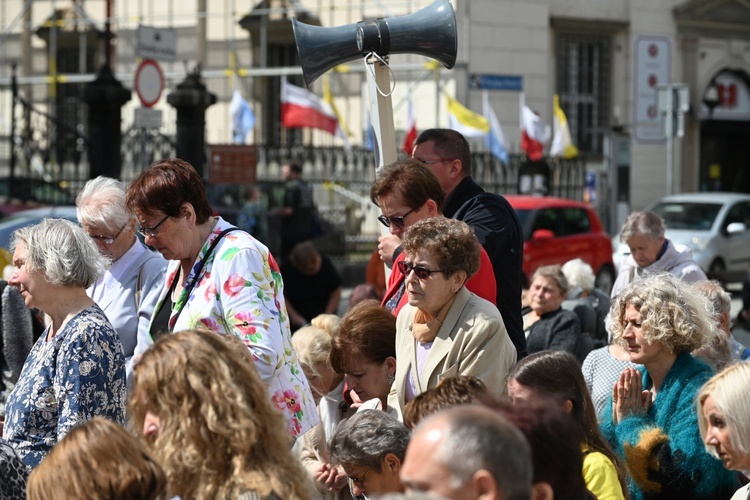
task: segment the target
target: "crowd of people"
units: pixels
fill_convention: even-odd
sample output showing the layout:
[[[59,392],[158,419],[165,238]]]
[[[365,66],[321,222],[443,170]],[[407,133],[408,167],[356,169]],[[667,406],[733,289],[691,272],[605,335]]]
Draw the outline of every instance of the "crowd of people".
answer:
[[[537,269],[525,294],[521,292],[522,232],[513,210],[501,196],[483,192],[472,179],[468,142],[454,130],[432,129],[418,136],[412,158],[380,169],[370,193],[390,234],[381,237],[375,259],[392,267],[383,287],[363,289],[340,318],[341,280],[330,261],[311,243],[310,201],[297,164],[284,166],[290,190],[278,214],[293,223],[284,233],[281,266],[259,238],[213,214],[199,173],[180,159],[160,160],[127,184],[100,177],[86,184],[77,198],[79,225],[54,218],[16,231],[12,238],[13,274],[8,283],[26,307],[45,313],[46,327],[29,352],[6,398],[0,443],[0,499],[235,499],[244,500],[412,498],[461,500],[747,498],[750,455],[747,430],[750,407],[750,352],[730,336],[729,296],[717,282],[708,282],[687,251],[666,239],[662,220],[650,212],[636,212],[627,219],[620,238],[631,248],[610,297],[595,288],[592,269],[580,260]]]

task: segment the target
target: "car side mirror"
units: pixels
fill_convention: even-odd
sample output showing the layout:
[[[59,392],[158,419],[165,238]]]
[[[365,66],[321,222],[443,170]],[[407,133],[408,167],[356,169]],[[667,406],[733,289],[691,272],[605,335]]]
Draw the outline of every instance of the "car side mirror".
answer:
[[[555,236],[553,232],[547,229],[539,229],[534,231],[532,235],[532,241],[542,241],[554,239]]]
[[[731,235],[734,234],[745,232],[749,229],[747,227],[744,223],[740,222],[733,222],[728,225],[726,229],[727,234]]]

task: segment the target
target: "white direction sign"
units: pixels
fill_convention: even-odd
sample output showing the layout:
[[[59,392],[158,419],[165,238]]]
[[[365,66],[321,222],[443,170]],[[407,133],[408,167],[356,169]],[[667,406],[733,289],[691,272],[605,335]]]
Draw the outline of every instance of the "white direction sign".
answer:
[[[141,57],[164,61],[175,61],[177,57],[176,50],[176,30],[173,28],[161,28],[139,25],[137,31],[137,41],[136,54]]]
[[[135,108],[134,120],[136,128],[142,128],[146,129],[153,128],[161,128],[162,122],[162,110],[144,107]]]

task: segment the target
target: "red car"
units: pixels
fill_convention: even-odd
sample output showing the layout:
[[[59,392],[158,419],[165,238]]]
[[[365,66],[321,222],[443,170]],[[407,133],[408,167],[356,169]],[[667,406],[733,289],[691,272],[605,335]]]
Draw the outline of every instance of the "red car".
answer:
[[[523,263],[524,287],[528,286],[530,278],[538,267],[545,265],[562,264],[574,258],[580,258],[591,266],[595,273],[597,288],[609,293],[616,277],[612,258],[612,245],[610,237],[605,231],[596,213],[586,204],[573,200],[550,197],[520,196],[509,195],[505,197],[516,211],[524,233],[524,248]]]

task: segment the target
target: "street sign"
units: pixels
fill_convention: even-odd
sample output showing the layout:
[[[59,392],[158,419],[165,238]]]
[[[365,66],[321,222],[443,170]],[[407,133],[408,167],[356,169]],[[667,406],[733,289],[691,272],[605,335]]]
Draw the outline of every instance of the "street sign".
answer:
[[[670,84],[657,86],[657,106],[658,110],[664,117],[662,124],[665,137],[671,134],[677,137],[684,137],[684,116],[690,110],[689,89],[686,84]]]
[[[470,75],[469,86],[472,90],[473,89],[504,90],[519,91],[523,90],[523,76],[504,75],[477,74],[475,73]]]
[[[135,90],[144,107],[152,107],[160,98],[165,86],[164,77],[161,69],[159,65],[155,60],[147,59],[141,62],[136,71],[134,82]]]
[[[137,31],[137,41],[136,54],[143,58],[165,61],[174,61],[177,59],[176,48],[176,30],[173,28],[161,28],[139,25]]]
[[[162,127],[162,110],[145,107],[139,107],[135,109],[134,122],[136,128],[148,129],[153,128],[157,129]]]

